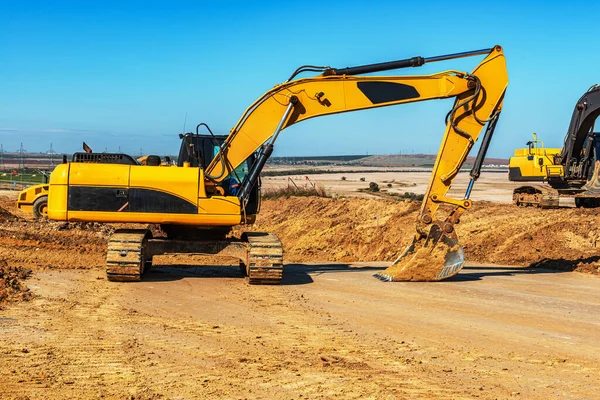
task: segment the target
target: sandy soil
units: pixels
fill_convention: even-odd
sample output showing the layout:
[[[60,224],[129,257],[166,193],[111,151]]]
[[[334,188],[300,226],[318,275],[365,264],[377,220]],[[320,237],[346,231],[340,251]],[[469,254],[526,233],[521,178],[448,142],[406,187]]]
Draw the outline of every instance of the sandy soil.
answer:
[[[322,262],[391,261],[397,258],[414,235],[414,222],[421,203],[378,199],[296,197],[264,201],[256,224],[237,230],[236,235],[245,229],[277,233],[284,245],[286,262]],[[600,217],[596,209],[573,209],[543,210],[486,202],[479,202],[463,216],[457,230],[460,242],[464,247],[467,260],[472,262],[526,266],[533,265],[597,273],[600,263],[597,247],[600,243]],[[27,268],[78,269],[103,268],[107,239],[113,230],[112,226],[92,223],[82,224],[30,220],[30,216],[16,210],[10,197],[0,195],[0,258],[12,266],[22,266]],[[162,263],[196,264],[191,257],[163,257]]]
[[[383,268],[376,266],[322,265],[287,265],[284,285],[276,287],[248,287],[235,267],[180,269],[161,267],[151,272],[143,283],[113,284],[105,281],[100,270],[39,272],[28,282],[36,297],[30,301],[1,311],[0,386],[4,398],[192,398],[331,399],[478,398],[569,399],[595,398],[600,388],[600,357],[596,349],[600,334],[597,311],[600,306],[600,278],[583,274],[504,268],[468,268],[456,278],[443,283],[383,283],[370,276]]]
[[[582,209],[542,210],[516,208],[510,205],[480,202],[464,216],[457,230],[469,264],[456,278],[440,283],[384,283],[372,277],[398,255],[410,237],[419,203],[377,199],[337,198],[294,198],[265,201],[255,229],[276,232],[284,242],[286,263],[282,287],[249,287],[236,267],[180,267],[204,262],[192,257],[165,257],[154,261],[157,266],[141,283],[123,284],[106,282],[103,270],[105,244],[113,227],[99,224],[67,224],[33,220],[14,209],[14,195],[0,195],[0,258],[10,267],[33,269],[33,276],[24,281],[31,295],[11,298],[0,309],[0,398],[244,398],[287,399],[316,398],[398,399],[411,398],[596,398],[600,387],[598,308],[600,304],[600,257],[596,248],[600,232],[597,210]],[[520,265],[528,268],[477,266],[474,262]]]

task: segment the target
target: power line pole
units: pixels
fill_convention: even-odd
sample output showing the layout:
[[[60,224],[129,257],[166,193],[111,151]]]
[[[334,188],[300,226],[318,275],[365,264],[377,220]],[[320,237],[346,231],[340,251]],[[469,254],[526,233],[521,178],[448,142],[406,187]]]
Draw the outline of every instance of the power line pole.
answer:
[[[3,148],[3,144],[0,144],[0,169],[4,170],[4,152],[5,152]]]
[[[27,153],[23,146],[23,145],[22,141],[20,144],[19,155],[19,169],[24,169],[25,167],[25,153]]]
[[[53,144],[51,142],[50,144],[50,149],[45,153],[50,155],[50,168],[53,168],[54,166],[53,158],[56,153],[53,148]]]

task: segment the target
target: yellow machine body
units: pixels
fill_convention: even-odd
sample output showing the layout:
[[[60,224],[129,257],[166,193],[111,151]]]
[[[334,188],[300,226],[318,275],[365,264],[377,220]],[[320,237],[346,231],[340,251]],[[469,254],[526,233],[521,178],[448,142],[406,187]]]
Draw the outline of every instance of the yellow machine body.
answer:
[[[513,157],[509,159],[509,179],[512,181],[547,181],[549,176],[564,176],[564,169],[562,165],[554,165],[555,156],[561,152],[562,148],[545,148],[543,141],[537,139],[537,135],[533,133],[533,141],[528,142],[528,148],[515,149]]]
[[[16,207],[21,210],[28,213],[33,213],[34,203],[40,198],[48,196],[49,190],[49,184],[40,184],[38,185],[30,186],[19,193],[18,198],[16,203]]]
[[[450,70],[430,75],[398,76],[323,75],[289,81],[269,90],[246,110],[227,138],[223,146],[227,150],[216,155],[206,170],[188,167],[171,167],[131,166],[85,163],[69,163],[58,166],[51,175],[50,188],[49,218],[59,220],[146,223],[167,223],[187,225],[233,225],[252,222],[253,215],[245,215],[245,211],[236,196],[224,196],[216,188],[239,166],[277,132],[305,119],[338,113],[438,99],[455,98],[452,116],[447,125],[422,208],[422,220],[431,222],[439,207],[444,204],[465,209],[470,207],[470,201],[445,197],[452,182],[490,117],[499,114],[508,80],[505,58],[501,46],[495,46],[471,73]],[[485,89],[485,95],[473,94],[477,85]],[[285,114],[293,99],[297,100],[290,114]],[[139,205],[156,203],[162,206],[147,207]],[[132,191],[125,194],[118,191],[124,189]],[[130,196],[134,201],[123,201]]]
[[[213,195],[207,196],[202,169],[195,167],[176,167],[106,164],[84,163],[65,163],[56,167],[51,176],[48,218],[55,220],[144,223],[214,226],[232,226],[252,221],[254,216],[242,217],[239,199],[235,196]]]

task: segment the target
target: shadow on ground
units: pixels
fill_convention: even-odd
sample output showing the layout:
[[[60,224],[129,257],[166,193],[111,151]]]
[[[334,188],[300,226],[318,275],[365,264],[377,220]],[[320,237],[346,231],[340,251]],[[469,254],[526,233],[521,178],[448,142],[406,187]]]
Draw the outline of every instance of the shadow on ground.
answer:
[[[559,259],[544,259],[527,267],[511,266],[465,266],[459,274],[442,282],[478,281],[488,277],[501,276],[513,276],[521,274],[545,274],[569,272],[579,269],[581,264],[593,264],[600,261],[600,255],[586,258],[573,260]],[[143,277],[143,281],[152,282],[179,280],[185,278],[236,278],[243,279],[245,275],[238,266],[198,266],[176,265],[156,265]],[[321,264],[285,264],[282,285],[298,285],[309,284],[314,282],[312,277],[333,272],[337,273],[344,272],[352,273],[363,272],[370,272],[374,274],[382,271],[387,267],[383,265],[354,265],[343,263],[325,263]]]
[[[243,279],[245,275],[238,266],[198,266],[176,265],[153,265],[151,269],[143,277],[143,281],[150,282],[170,281],[179,280],[185,278],[236,278]],[[330,263],[326,264],[285,264],[284,269],[283,277],[281,285],[297,285],[308,284],[313,282],[311,275],[319,275],[334,272],[359,272],[370,271],[373,273],[384,270],[386,266],[370,266]]]
[[[571,260],[562,258],[556,259],[544,259],[535,263],[531,264],[529,268],[546,268],[561,271],[573,271],[575,270],[583,272],[592,272],[598,268],[598,264],[600,261],[600,256],[591,256],[586,258],[571,259]]]
[[[562,258],[556,259],[543,259],[537,262],[533,263],[526,267],[522,267],[502,266],[498,267],[484,266],[465,266],[459,274],[447,280],[447,282],[458,281],[480,280],[486,277],[495,276],[511,276],[519,274],[542,274],[571,272],[577,270],[582,270],[582,265],[593,265],[600,260],[600,256],[594,256],[590,257],[571,260]]]

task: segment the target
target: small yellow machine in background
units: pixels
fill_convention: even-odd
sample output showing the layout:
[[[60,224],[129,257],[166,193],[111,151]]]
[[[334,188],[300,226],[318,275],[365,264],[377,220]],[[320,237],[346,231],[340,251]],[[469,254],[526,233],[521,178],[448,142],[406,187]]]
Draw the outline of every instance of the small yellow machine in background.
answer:
[[[545,208],[574,207],[600,207],[600,133],[594,130],[596,120],[600,115],[600,85],[592,85],[576,103],[562,148],[545,148],[543,142],[538,140],[535,133],[533,142],[527,142],[528,148],[515,150],[515,155],[509,161],[509,180],[517,182],[540,182],[538,183],[525,184],[513,190],[513,203],[518,206],[531,206]]]
[[[510,158],[509,165],[509,177],[511,181],[546,181],[548,174],[552,172],[553,167],[559,167],[562,171],[562,166],[556,166],[554,163],[554,156],[560,153],[561,148],[546,148],[543,141],[537,139],[537,133],[533,133],[533,140],[526,143],[528,147],[514,150],[514,156]]]
[[[18,199],[16,203],[17,208],[28,213],[33,213],[35,218],[47,217],[48,203],[49,184],[38,184],[25,189],[19,193]]]

